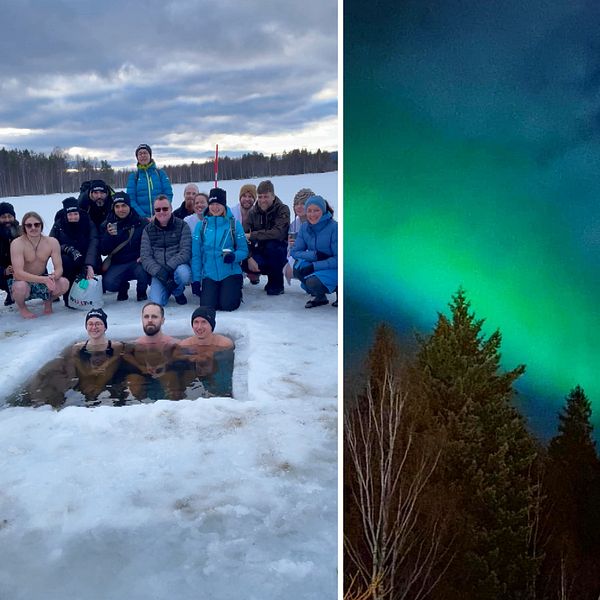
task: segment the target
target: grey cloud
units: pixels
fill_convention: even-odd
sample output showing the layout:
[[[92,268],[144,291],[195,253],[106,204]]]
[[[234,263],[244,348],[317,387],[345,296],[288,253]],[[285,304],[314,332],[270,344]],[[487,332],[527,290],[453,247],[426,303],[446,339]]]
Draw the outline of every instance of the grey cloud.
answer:
[[[156,145],[169,134],[195,131],[200,138],[219,133],[264,135],[289,132],[291,149],[295,132],[307,127],[310,122],[336,117],[337,101],[315,101],[313,97],[324,88],[337,85],[337,2],[310,0],[299,5],[266,1],[208,3],[203,1],[146,1],[143,6],[109,0],[103,3],[62,0],[52,3],[0,0],[4,23],[10,23],[0,40],[0,128],[43,129],[48,133],[19,138],[0,138],[0,145],[25,147],[47,152],[55,146],[77,146],[95,148],[118,147],[125,165],[131,161],[131,151],[142,139]],[[41,91],[59,75],[67,87],[59,97],[38,97],[27,93],[27,88]],[[110,86],[120,71],[141,73],[141,80],[131,79],[125,85]],[[97,76],[97,84],[81,83],[81,76]]]

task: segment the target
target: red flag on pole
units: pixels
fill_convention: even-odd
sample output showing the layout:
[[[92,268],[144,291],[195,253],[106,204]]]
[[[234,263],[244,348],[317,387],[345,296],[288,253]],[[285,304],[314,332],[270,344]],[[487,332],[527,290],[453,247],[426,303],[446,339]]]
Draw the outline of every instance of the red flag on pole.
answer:
[[[214,187],[217,188],[218,186],[218,145],[217,143],[215,152],[214,169],[214,177],[215,175]]]

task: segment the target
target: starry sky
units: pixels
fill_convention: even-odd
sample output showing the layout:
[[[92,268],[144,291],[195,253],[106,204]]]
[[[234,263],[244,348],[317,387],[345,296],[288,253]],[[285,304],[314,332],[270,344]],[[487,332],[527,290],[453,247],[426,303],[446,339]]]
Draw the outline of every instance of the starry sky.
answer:
[[[337,150],[338,75],[338,5],[334,0],[307,0],[301,3],[281,3],[270,0],[249,0],[244,2],[193,0],[147,0],[143,3],[81,0],[0,0],[0,147],[28,149],[49,154],[55,146],[73,154],[108,160],[114,166],[133,166],[135,147],[141,142],[150,144],[159,165],[205,160],[213,156],[216,143],[222,155],[234,156],[253,151],[269,154],[297,148]]]
[[[506,369],[525,363],[528,371],[519,383],[519,403],[536,432],[546,436],[556,427],[556,414],[572,386],[582,385],[593,404],[596,427],[600,421],[600,379],[597,375],[600,353],[600,7],[594,2],[512,1],[482,3],[469,0],[374,2],[367,14],[359,2],[352,0],[344,4],[344,224],[346,365],[355,365],[370,340],[374,324],[385,319],[395,325],[408,344],[415,330],[428,333],[460,285],[464,288],[477,316],[485,319],[488,334],[498,327],[503,335],[503,363]]]

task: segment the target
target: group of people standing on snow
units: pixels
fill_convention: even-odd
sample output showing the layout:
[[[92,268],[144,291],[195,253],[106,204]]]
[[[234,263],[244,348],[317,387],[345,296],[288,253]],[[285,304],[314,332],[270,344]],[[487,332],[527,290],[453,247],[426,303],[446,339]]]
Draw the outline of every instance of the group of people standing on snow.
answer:
[[[284,294],[284,279],[298,278],[304,290],[312,296],[305,308],[328,304],[327,294],[337,292],[337,224],[327,201],[307,188],[300,190],[294,198],[294,220],[290,223],[290,209],[276,196],[272,181],[241,185],[238,204],[229,208],[225,190],[217,187],[203,194],[193,182],[185,186],[182,205],[173,210],[173,191],[167,174],[154,163],[150,146],[142,143],[136,150],[137,170],[128,177],[127,190],[116,192],[102,180],[82,183],[79,198],[67,197],[57,214],[49,236],[43,234],[43,219],[35,212],[24,213],[20,228],[13,206],[6,202],[0,203],[0,288],[7,292],[5,305],[16,303],[21,315],[27,319],[35,316],[24,303],[29,299],[42,298],[45,313],[52,313],[52,303],[62,295],[65,305],[69,306],[69,288],[80,278],[90,280],[102,273],[104,292],[117,292],[117,301],[127,300],[131,280],[136,282],[136,299],[165,306],[172,295],[179,305],[187,304],[186,287],[191,284],[192,293],[200,298],[200,305],[217,310],[235,311],[241,304],[244,275],[255,286],[266,275],[265,293],[274,296]],[[47,274],[46,266],[50,258],[55,269]]]

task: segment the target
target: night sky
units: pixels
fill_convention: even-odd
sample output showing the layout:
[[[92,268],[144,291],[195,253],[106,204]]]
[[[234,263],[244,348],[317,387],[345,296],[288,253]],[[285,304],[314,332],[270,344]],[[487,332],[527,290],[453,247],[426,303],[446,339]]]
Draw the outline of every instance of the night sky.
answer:
[[[520,405],[538,434],[548,438],[556,426],[556,415],[570,389],[580,383],[593,403],[596,430],[600,421],[600,381],[597,375],[600,352],[600,6],[590,2],[429,2],[372,2],[367,13],[362,2],[345,2],[344,37],[344,177],[345,341],[347,369],[353,369],[372,337],[373,324],[386,319],[409,340],[414,330],[428,333],[460,285],[464,287],[477,316],[485,319],[488,334],[498,327],[503,335],[502,353],[505,369],[524,362],[528,371],[518,384]]]

